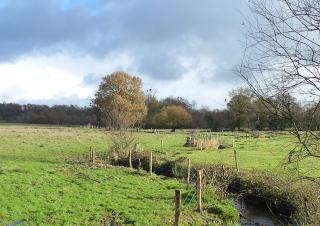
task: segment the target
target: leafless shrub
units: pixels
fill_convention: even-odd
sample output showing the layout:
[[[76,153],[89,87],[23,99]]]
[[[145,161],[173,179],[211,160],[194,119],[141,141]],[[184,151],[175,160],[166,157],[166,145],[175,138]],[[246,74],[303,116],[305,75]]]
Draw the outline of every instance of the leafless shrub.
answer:
[[[136,142],[136,137],[133,131],[127,130],[118,130],[120,131],[115,131],[111,133],[110,134],[112,145],[108,153],[109,160],[112,162],[117,162],[119,158],[120,159],[127,158],[130,150],[134,150],[134,149]]]
[[[263,100],[268,109],[290,123],[291,133],[296,138],[297,142],[295,146],[291,151],[288,157],[288,162],[290,163],[303,161],[308,158],[320,159],[320,150],[319,146],[320,138],[319,128],[320,104],[320,0],[251,0],[250,7],[253,17],[247,20],[246,47],[242,63],[239,72],[249,86],[253,94],[258,98]],[[305,104],[301,107],[297,105],[296,98]]]

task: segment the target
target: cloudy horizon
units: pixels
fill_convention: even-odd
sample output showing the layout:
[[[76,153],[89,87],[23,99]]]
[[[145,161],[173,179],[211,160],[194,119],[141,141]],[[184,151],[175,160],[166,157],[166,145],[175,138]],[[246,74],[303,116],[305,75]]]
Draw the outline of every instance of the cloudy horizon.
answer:
[[[44,104],[71,104],[83,106],[88,105],[95,92],[102,77],[115,71],[125,71],[131,75],[136,75],[142,78],[144,90],[151,89],[155,90],[157,97],[161,99],[169,96],[182,97],[197,103],[197,107],[224,108],[230,91],[240,86],[243,82],[234,72],[242,57],[242,48],[243,16],[247,11],[247,2],[230,0],[220,1],[205,0],[197,4],[190,0],[160,1],[135,0],[131,1],[69,0],[32,0],[28,1],[10,0],[0,0],[0,26],[1,30],[0,43],[0,100],[8,102]]]

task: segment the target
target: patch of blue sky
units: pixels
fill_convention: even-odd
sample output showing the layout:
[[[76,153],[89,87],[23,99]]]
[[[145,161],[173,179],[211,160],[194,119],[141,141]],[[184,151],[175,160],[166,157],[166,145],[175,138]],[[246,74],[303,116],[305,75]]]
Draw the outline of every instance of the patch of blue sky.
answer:
[[[104,0],[63,0],[55,0],[55,3],[59,4],[63,9],[67,10],[75,8],[84,8],[94,13],[95,12],[97,12],[112,4],[112,1]]]
[[[8,4],[9,0],[0,0],[0,8],[3,8]]]

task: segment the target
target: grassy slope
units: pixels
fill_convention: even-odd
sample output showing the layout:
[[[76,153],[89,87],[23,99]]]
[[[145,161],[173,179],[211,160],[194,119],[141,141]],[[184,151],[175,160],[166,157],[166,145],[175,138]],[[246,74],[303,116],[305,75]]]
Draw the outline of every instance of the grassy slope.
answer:
[[[121,220],[135,221],[137,225],[171,225],[173,217],[173,204],[174,188],[186,188],[182,183],[176,180],[168,180],[155,176],[151,178],[147,176],[140,175],[133,171],[117,169],[92,169],[73,164],[66,164],[66,159],[71,159],[77,156],[88,154],[88,147],[93,146],[101,153],[105,152],[110,144],[108,136],[101,130],[95,130],[74,128],[45,127],[18,125],[1,126],[0,129],[0,225],[15,222],[26,221],[30,224],[42,224],[94,225],[99,224],[105,219],[110,219],[112,214]],[[204,217],[194,213],[195,202],[184,209],[183,221],[194,224],[203,222]],[[185,150],[180,144],[184,139],[185,135],[166,136],[165,148]],[[158,136],[142,134],[140,139],[145,149],[157,148]],[[230,212],[235,210],[227,203],[222,203],[215,200],[211,200],[215,206]]]

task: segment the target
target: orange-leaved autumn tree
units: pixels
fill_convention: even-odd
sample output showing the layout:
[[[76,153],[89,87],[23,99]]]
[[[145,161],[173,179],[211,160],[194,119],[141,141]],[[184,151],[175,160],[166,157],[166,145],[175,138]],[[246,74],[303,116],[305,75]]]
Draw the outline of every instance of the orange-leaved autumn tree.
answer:
[[[145,103],[145,98],[144,94],[142,90],[142,82],[140,78],[136,76],[131,76],[124,72],[115,72],[109,75],[108,75],[103,78],[98,90],[95,95],[95,100],[94,98],[93,103],[97,109],[98,108],[104,121],[106,125],[119,129],[124,129],[132,126],[137,125],[142,122],[146,115],[147,111]]]
[[[190,113],[182,106],[172,105],[162,107],[159,113],[155,115],[153,119],[153,123],[156,127],[161,128],[187,128],[191,126],[192,124],[192,117]]]

